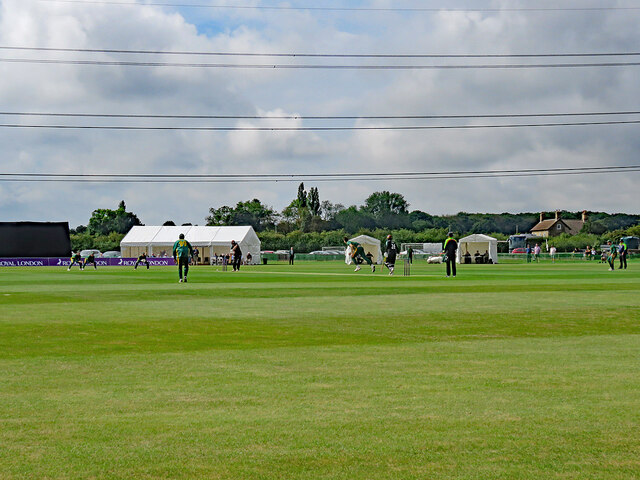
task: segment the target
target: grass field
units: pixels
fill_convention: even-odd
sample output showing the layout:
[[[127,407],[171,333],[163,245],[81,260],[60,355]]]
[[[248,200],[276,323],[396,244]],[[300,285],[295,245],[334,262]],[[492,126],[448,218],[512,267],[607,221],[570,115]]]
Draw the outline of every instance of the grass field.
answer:
[[[600,263],[461,266],[456,279],[444,278],[443,266],[414,265],[411,277],[371,274],[366,267],[358,273],[338,262],[250,267],[238,273],[217,271],[216,267],[193,267],[188,284],[178,284],[174,268],[75,270],[45,268],[0,270],[0,479],[636,479],[640,477],[640,262],[634,260],[627,271],[610,272]]]

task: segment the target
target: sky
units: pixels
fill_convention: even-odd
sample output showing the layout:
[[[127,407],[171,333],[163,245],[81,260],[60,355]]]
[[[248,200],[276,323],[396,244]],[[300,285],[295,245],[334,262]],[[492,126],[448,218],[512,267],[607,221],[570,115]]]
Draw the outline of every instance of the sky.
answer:
[[[628,166],[639,164],[640,124],[393,130],[299,130],[311,127],[457,126],[640,120],[640,114],[558,117],[431,119],[179,119],[24,116],[15,113],[66,113],[136,115],[323,116],[523,115],[530,114],[640,111],[640,65],[557,68],[302,69],[103,65],[15,62],[7,59],[249,64],[384,65],[458,65],[640,62],[640,56],[503,58],[425,58],[261,57],[36,51],[7,49],[13,47],[181,52],[438,55],[640,53],[640,1],[536,1],[536,10],[525,0],[372,0],[331,2],[239,0],[134,1],[48,0],[0,0],[0,173],[43,174],[284,174],[323,174],[507,170]],[[403,194],[411,209],[439,215],[472,212],[602,211],[640,214],[639,171],[603,174],[451,179],[305,182],[305,188],[318,187],[321,200],[360,206],[372,192],[386,190]],[[87,223],[94,208],[116,208],[121,199],[147,226],[165,222],[204,224],[210,209],[256,198],[280,212],[296,196],[298,181],[223,183],[142,183],[16,182],[0,176],[0,221],[68,221],[71,227]],[[209,127],[289,127],[287,131],[226,130],[222,131],[77,129],[32,128],[25,125]],[[231,5],[242,8],[205,8],[192,5]],[[150,5],[155,2],[183,7]]]

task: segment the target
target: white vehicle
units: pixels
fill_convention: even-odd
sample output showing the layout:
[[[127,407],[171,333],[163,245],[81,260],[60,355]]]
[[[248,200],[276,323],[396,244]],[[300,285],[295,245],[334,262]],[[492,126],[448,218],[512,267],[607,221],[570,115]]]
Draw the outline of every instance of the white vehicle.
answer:
[[[102,257],[102,253],[99,250],[95,249],[89,249],[85,250],[82,250],[80,253],[81,257],[84,258],[88,257],[89,255],[93,253],[94,256],[97,257]]]

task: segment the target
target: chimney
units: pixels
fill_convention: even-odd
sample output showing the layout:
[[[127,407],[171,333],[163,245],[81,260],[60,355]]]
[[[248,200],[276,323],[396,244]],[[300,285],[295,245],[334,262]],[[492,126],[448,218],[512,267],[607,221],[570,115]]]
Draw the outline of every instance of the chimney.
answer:
[[[555,220],[558,220],[559,218],[559,212],[557,209],[555,212]]]
[[[587,220],[587,214],[586,210],[583,210],[582,213],[582,221],[584,224]]]
[[[542,222],[544,217],[544,213],[542,211],[540,214],[540,220],[538,221]]]

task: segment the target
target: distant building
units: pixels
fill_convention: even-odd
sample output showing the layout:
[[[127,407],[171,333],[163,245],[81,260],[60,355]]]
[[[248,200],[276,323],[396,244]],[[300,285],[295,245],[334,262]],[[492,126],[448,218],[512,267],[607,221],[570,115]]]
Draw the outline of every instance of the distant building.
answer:
[[[540,222],[531,229],[531,234],[538,237],[546,238],[560,235],[561,234],[576,235],[581,231],[583,226],[586,221],[586,211],[582,211],[582,216],[580,220],[564,219],[560,218],[559,212],[556,210],[554,219],[544,219],[544,214],[540,212]]]

